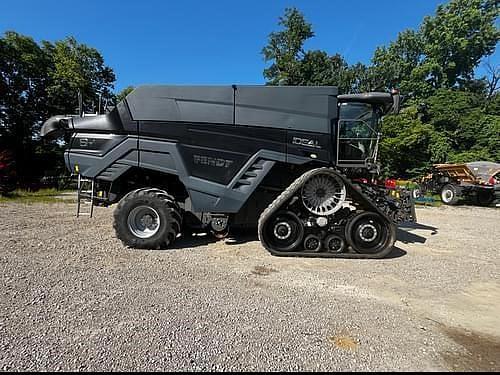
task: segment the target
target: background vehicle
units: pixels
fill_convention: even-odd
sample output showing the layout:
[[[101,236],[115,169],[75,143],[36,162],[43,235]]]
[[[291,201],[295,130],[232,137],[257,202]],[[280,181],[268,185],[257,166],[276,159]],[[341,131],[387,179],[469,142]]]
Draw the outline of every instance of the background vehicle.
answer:
[[[421,186],[423,191],[439,194],[443,203],[450,205],[454,205],[458,203],[460,199],[464,199],[475,204],[486,206],[492,204],[495,199],[495,185],[500,185],[500,164],[486,161],[479,161],[463,164],[440,164],[434,165],[431,173],[422,179]]]
[[[116,235],[127,245],[140,248],[167,248],[183,231],[208,230],[218,237],[226,236],[229,226],[258,227],[259,240],[272,254],[338,257],[382,257],[390,252],[395,240],[395,223],[416,219],[411,194],[392,195],[383,187],[368,183],[352,182],[353,177],[371,179],[378,173],[377,158],[380,120],[383,115],[399,108],[399,95],[386,93],[339,95],[336,87],[234,86],[227,87],[141,86],[133,91],[108,114],[90,117],[72,117],[56,116],[48,120],[42,128],[42,136],[54,136],[65,132],[73,134],[65,156],[66,165],[73,172],[90,181],[90,200],[106,205],[119,202],[114,214]]]

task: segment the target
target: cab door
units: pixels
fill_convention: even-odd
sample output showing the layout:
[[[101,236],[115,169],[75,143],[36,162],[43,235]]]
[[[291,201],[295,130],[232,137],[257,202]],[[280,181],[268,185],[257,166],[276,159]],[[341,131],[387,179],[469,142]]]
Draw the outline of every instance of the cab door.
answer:
[[[377,155],[379,137],[378,126],[379,115],[377,110],[372,104],[365,103],[348,102],[339,104],[339,117],[336,134],[337,140],[337,165],[343,167],[363,167],[375,162]]]

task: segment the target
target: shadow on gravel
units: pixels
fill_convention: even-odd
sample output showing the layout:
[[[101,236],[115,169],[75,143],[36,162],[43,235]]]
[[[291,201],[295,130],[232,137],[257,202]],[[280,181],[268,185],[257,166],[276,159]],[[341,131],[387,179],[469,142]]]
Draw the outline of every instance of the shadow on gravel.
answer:
[[[227,239],[217,239],[212,235],[208,233],[200,233],[192,236],[183,236],[176,240],[174,243],[169,249],[195,248],[195,247],[204,246],[220,241],[226,241],[228,244]],[[248,242],[258,241],[258,237],[256,231],[248,230],[242,230],[238,229],[231,232],[234,237],[234,244],[244,244]]]
[[[396,246],[394,246],[391,252],[385,257],[382,259],[392,259],[399,258],[406,255],[407,253],[406,251]]]
[[[219,240],[215,238],[210,234],[200,234],[191,236],[178,238],[169,249],[175,249],[194,248],[208,245],[220,241],[228,241],[226,240]],[[244,244],[250,242],[259,241],[256,231],[248,230],[235,230],[233,233],[234,242],[226,242],[226,244],[235,244],[233,245]],[[406,251],[396,246],[394,246],[392,251],[383,259],[394,259],[407,255]],[[413,234],[410,234],[419,237]]]
[[[396,236],[397,240],[406,243],[425,243],[428,235],[434,235],[438,233],[438,228],[431,226],[418,223],[405,223],[407,224],[400,225],[397,229]],[[425,237],[411,232],[414,230],[423,230],[429,232],[425,234]]]
[[[168,250],[191,248],[195,248],[201,246],[206,246],[213,243],[219,241],[218,239],[209,234],[198,234],[200,235],[187,236],[183,236],[177,239],[173,244],[169,246]]]

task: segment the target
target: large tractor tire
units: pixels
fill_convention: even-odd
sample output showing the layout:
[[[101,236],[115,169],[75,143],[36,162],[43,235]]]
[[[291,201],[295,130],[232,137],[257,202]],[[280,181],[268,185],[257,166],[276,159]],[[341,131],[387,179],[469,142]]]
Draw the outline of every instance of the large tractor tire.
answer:
[[[182,220],[182,214],[180,209],[173,197],[163,190],[152,188],[142,188],[131,192],[122,198],[114,212],[114,227],[117,237],[126,245],[133,248],[150,249],[162,249],[166,248],[172,244],[181,230]]]
[[[458,188],[455,185],[451,184],[447,184],[442,187],[441,192],[441,194],[440,192],[442,202],[447,205],[455,205],[458,203],[460,196],[460,192]]]

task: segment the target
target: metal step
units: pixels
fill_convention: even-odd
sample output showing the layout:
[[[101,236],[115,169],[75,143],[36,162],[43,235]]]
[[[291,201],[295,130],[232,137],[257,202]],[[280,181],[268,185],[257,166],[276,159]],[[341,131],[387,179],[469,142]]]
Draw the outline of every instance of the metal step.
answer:
[[[92,218],[93,214],[94,201],[95,193],[95,185],[93,179],[85,178],[78,174],[77,197],[77,210],[76,217],[84,216],[88,216]],[[87,210],[82,210],[83,207],[87,207]]]

